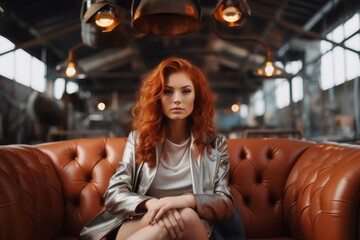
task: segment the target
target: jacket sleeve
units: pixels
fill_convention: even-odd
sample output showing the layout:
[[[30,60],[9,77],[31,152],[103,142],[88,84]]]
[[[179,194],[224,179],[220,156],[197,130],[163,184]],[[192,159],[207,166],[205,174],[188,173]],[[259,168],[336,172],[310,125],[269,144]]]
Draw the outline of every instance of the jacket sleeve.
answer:
[[[219,158],[219,165],[217,169],[216,180],[215,178],[214,194],[194,194],[195,201],[196,205],[196,210],[199,216],[203,219],[211,221],[220,221],[228,219],[232,214],[234,210],[234,201],[229,189],[228,185],[229,173],[229,157],[228,155],[226,138],[221,135],[220,137],[216,137],[215,142],[215,149],[217,149],[220,155]]]
[[[135,131],[129,134],[125,148],[122,161],[119,164],[118,168],[116,172],[111,178],[107,189],[104,195],[105,205],[106,210],[113,215],[120,217],[129,218],[138,214],[144,214],[137,211],[137,207],[142,203],[151,197],[140,195],[132,191],[135,187],[136,182],[135,181],[137,177],[135,161],[135,146],[136,136]]]

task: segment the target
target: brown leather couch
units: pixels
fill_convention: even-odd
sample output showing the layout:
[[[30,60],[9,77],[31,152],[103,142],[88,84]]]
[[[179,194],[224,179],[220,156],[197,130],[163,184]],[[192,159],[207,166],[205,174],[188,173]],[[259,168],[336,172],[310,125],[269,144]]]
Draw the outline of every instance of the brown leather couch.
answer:
[[[344,240],[359,239],[360,213],[359,209],[360,187],[360,147],[355,145],[325,144],[285,139],[228,139],[228,146],[230,161],[230,186],[237,205],[240,210],[248,239],[289,239]],[[102,196],[107,186],[110,176],[114,173],[121,158],[126,138],[91,138],[47,143],[34,146],[26,145],[14,145],[0,146],[0,240],[55,239],[67,239],[76,238],[85,223],[104,207]]]

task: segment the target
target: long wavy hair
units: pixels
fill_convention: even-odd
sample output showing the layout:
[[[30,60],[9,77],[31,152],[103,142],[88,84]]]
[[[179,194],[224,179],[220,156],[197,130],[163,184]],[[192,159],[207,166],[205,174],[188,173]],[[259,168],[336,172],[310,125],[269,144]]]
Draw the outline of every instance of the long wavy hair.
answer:
[[[155,148],[156,144],[163,141],[164,137],[167,120],[162,111],[161,102],[161,97],[163,96],[167,79],[172,73],[183,72],[189,76],[194,86],[195,96],[193,112],[188,116],[189,125],[194,138],[194,143],[197,155],[202,154],[204,150],[210,151],[210,145],[207,140],[211,133],[215,132],[214,119],[214,108],[215,100],[213,95],[209,88],[207,79],[202,71],[196,66],[184,59],[176,57],[171,57],[164,60],[153,69],[146,74],[142,76],[141,84],[137,96],[137,100],[132,110],[134,120],[132,125],[133,129],[137,131],[139,138],[136,147],[136,163],[147,162],[150,168],[156,166],[156,157]]]

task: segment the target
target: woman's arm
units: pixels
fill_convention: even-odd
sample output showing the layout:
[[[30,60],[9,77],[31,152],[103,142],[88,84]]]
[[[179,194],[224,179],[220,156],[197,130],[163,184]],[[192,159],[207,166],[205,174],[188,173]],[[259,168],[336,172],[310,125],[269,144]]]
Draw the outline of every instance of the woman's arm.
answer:
[[[104,195],[105,203],[105,208],[112,214],[121,217],[131,217],[138,214],[142,214],[145,212],[139,212],[138,206],[152,197],[143,196],[133,192],[135,182],[136,174],[136,168],[134,156],[135,146],[136,137],[135,132],[129,134],[126,145],[124,150],[123,157],[115,174],[111,178],[107,189]]]
[[[214,221],[217,220],[222,220],[226,219],[230,217],[234,210],[234,202],[228,186],[229,172],[229,158],[227,148],[227,142],[225,136],[221,135],[216,137],[214,144],[214,148],[220,153],[219,160],[219,165],[218,170],[216,174],[217,178],[215,180],[214,194],[193,194],[195,201],[196,206],[196,210],[200,217],[206,220]]]

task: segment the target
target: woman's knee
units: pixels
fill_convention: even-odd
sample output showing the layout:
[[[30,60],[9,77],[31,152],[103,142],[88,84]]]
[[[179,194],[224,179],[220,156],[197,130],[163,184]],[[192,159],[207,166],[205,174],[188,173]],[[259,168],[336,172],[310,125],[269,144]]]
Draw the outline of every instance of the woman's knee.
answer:
[[[193,209],[189,208],[183,208],[185,209],[181,209],[180,214],[183,220],[185,225],[189,224],[193,224],[199,222],[201,222],[201,220],[197,213]]]

